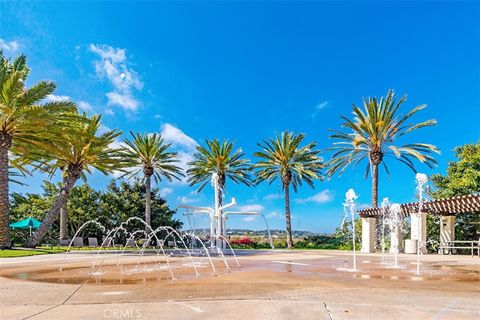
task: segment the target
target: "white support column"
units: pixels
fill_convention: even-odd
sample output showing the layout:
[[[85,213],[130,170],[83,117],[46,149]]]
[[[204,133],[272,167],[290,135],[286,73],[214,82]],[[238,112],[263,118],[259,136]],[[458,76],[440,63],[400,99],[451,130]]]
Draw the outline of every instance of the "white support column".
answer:
[[[450,241],[455,240],[455,216],[453,215],[451,216],[441,216],[440,219],[440,246],[446,246],[448,245],[447,241]],[[444,253],[442,249],[440,253]]]
[[[376,224],[376,218],[372,217],[363,218],[362,216],[362,243],[361,252],[366,253],[371,253],[375,252],[375,244]]]
[[[411,239],[414,240],[420,241],[420,243],[424,245],[421,247],[422,253],[426,253],[426,245],[425,247],[427,233],[426,220],[426,213],[421,212],[423,213],[416,213],[411,215]]]

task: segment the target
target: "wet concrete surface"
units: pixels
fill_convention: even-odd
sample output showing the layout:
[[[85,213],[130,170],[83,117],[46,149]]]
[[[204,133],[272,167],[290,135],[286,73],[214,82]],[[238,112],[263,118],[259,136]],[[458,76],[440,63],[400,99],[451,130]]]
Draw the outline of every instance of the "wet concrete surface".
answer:
[[[400,255],[398,268],[392,268],[393,257],[387,256],[385,265],[378,254],[360,254],[357,258],[357,270],[351,271],[352,257],[350,253],[338,251],[238,251],[239,267],[233,256],[226,256],[226,262],[217,256],[212,259],[213,267],[207,257],[159,257],[153,254],[141,258],[135,255],[117,256],[113,254],[103,255],[92,269],[93,254],[69,254],[64,263],[62,255],[55,255],[5,259],[0,260],[0,319],[252,319],[476,319],[480,319],[480,261],[479,257],[426,255],[421,259],[420,275],[415,274],[415,255]],[[59,270],[63,263],[63,272]]]

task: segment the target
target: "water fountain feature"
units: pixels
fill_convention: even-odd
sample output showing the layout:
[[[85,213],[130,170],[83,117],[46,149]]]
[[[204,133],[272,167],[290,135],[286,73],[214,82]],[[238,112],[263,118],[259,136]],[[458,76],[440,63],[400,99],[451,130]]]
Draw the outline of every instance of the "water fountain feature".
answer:
[[[138,217],[132,217],[108,231],[96,220],[88,221],[77,230],[75,237],[79,236],[88,225],[96,225],[102,230],[103,238],[100,248],[94,251],[82,251],[92,256],[91,265],[86,271],[84,267],[76,276],[93,277],[95,281],[100,283],[104,277],[106,279],[119,278],[121,282],[124,277],[133,277],[144,280],[165,271],[169,272],[171,280],[177,279],[179,274],[188,274],[189,268],[196,278],[200,275],[199,268],[209,267],[206,272],[217,273],[219,267],[216,261],[221,262],[226,270],[231,268],[222,249],[216,246],[208,248],[204,240],[192,233],[178,231],[169,226],[160,226],[154,230]],[[240,266],[237,256],[225,236],[219,235],[219,239],[224,243],[236,266]],[[74,243],[72,239],[59,270],[63,274],[72,274],[76,267],[65,270],[64,266],[66,262],[68,253]],[[131,223],[137,222],[136,226]]]
[[[390,228],[391,236],[391,246],[394,256],[394,263],[393,268],[399,268],[398,262],[399,244],[399,240],[398,236],[401,231],[401,221],[402,223],[401,214],[401,209],[400,204],[396,203],[391,205],[388,220]]]
[[[347,219],[349,214],[351,219],[352,237],[352,241],[353,249],[352,247],[353,261],[353,268],[349,269],[342,268],[338,268],[338,270],[347,271],[358,271],[357,267],[356,258],[356,245],[355,222],[355,217],[356,199],[359,197],[351,187],[345,194],[345,202],[343,203],[344,211],[344,220],[343,218],[344,224]]]
[[[416,178],[417,187],[416,188],[418,196],[418,204],[419,202],[418,210],[414,213],[416,217],[417,221],[417,251],[416,274],[417,276],[420,275],[420,255],[422,254],[422,250],[426,244],[423,240],[425,235],[421,235],[422,217],[423,213],[422,212],[424,200],[424,190],[428,182],[428,178],[425,174],[421,173],[417,173],[415,178]]]
[[[65,250],[63,261],[60,267],[60,271],[64,270],[63,269],[63,266],[67,257],[68,252],[70,252],[70,249],[75,240],[81,231],[88,225],[92,224],[97,225],[104,233],[105,231],[105,227],[97,221],[95,219],[86,222],[80,226],[80,227],[76,232],[72,238],[66,251]]]
[[[388,198],[384,198],[381,205],[382,209],[382,216],[381,235],[381,239],[382,259],[382,264],[385,264],[385,240],[386,222],[388,218],[390,203]]]
[[[229,215],[261,215],[263,218],[266,226],[271,248],[274,249],[273,241],[266,217],[257,211],[224,211],[227,209],[237,205],[236,199],[232,197],[231,202],[221,207],[218,200],[219,194],[219,190],[218,177],[216,173],[212,174],[211,183],[214,190],[214,200],[215,204],[214,207],[199,207],[187,205],[179,205],[178,208],[186,209],[184,215],[186,214],[191,233],[195,231],[195,216],[201,214],[206,214],[210,219],[210,247],[217,247],[222,250],[230,248],[231,249],[230,245],[225,241],[227,233],[227,227],[226,222]],[[192,223],[192,216],[193,218],[193,226]]]

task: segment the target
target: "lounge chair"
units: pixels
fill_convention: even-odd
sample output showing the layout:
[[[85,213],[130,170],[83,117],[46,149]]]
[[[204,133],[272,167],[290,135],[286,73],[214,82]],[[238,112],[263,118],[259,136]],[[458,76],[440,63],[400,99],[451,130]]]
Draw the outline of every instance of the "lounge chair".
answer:
[[[69,246],[69,245],[71,241],[70,239],[62,239],[59,241],[59,245],[62,246]]]
[[[79,248],[85,247],[84,246],[83,238],[81,237],[75,237],[74,239],[73,246]]]
[[[98,242],[96,237],[88,237],[88,245],[90,248],[95,247],[93,248],[98,247]]]
[[[108,237],[104,239],[102,243],[102,246],[105,247],[110,247],[112,244],[112,238],[110,237]]]
[[[132,239],[128,239],[126,245],[124,246],[129,247],[136,247],[135,241]]]

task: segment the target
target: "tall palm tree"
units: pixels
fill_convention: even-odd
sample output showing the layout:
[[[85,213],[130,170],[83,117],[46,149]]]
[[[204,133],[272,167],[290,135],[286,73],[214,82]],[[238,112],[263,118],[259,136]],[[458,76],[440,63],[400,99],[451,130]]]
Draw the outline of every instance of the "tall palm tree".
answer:
[[[151,223],[151,179],[153,175],[155,183],[162,181],[162,177],[167,178],[170,182],[174,179],[180,180],[183,175],[181,168],[174,164],[180,161],[177,158],[177,153],[169,151],[171,144],[166,143],[160,134],[142,135],[139,133],[130,133],[134,141],[124,140],[126,146],[122,154],[123,159],[130,169],[130,171],[125,173],[124,176],[130,178],[139,174],[143,173],[146,188],[145,211],[145,221],[150,227]]]
[[[436,125],[436,120],[428,120],[418,123],[408,123],[409,119],[420,110],[424,109],[427,105],[421,105],[414,108],[405,115],[399,113],[399,109],[406,100],[406,94],[397,100],[393,90],[389,90],[384,98],[363,98],[363,110],[353,104],[353,120],[343,116],[341,118],[345,121],[342,126],[352,130],[348,132],[333,131],[331,138],[340,140],[329,149],[333,151],[332,157],[328,162],[328,174],[332,175],[337,172],[341,175],[347,167],[351,165],[355,167],[364,159],[368,160],[365,173],[366,178],[371,170],[372,180],[372,188],[371,203],[372,207],[378,207],[378,168],[381,163],[388,174],[388,168],[385,162],[386,158],[393,158],[401,162],[416,172],[413,160],[418,160],[431,168],[438,164],[432,155],[440,153],[435,145],[423,143],[412,143],[397,145],[396,140],[404,135],[421,128]]]
[[[257,183],[264,181],[268,181],[271,185],[277,178],[281,180],[282,186],[285,193],[285,208],[287,239],[287,245],[290,249],[293,243],[292,236],[290,205],[290,185],[292,185],[294,191],[297,192],[298,186],[305,182],[313,188],[315,179],[320,179],[321,170],[323,166],[322,160],[319,156],[320,151],[316,149],[316,142],[312,142],[300,148],[300,145],[304,138],[303,134],[296,135],[291,132],[283,132],[281,135],[258,144],[263,150],[253,154],[260,159],[254,166],[257,179]]]
[[[52,176],[58,171],[61,170],[63,174],[62,186],[60,192],[39,228],[27,242],[27,246],[36,246],[46,234],[49,228],[58,216],[61,208],[65,206],[70,192],[77,181],[81,178],[86,179],[86,173],[91,173],[93,168],[105,174],[111,173],[115,171],[121,170],[124,164],[120,156],[120,149],[113,146],[115,139],[122,133],[116,130],[111,130],[102,134],[97,134],[101,124],[101,116],[95,115],[89,118],[84,114],[75,123],[72,127],[64,129],[59,140],[45,141],[36,145],[40,153],[37,157],[44,157],[49,156],[39,168],[47,172]]]
[[[188,163],[189,167],[187,171],[188,177],[188,182],[191,186],[199,184],[198,192],[201,192],[206,185],[211,181],[212,174],[218,175],[218,195],[217,202],[221,208],[223,201],[223,195],[226,185],[226,179],[228,178],[236,183],[242,183],[250,187],[252,181],[251,170],[248,159],[244,159],[245,153],[240,149],[233,151],[234,144],[225,139],[222,143],[217,139],[205,141],[207,147],[199,146],[195,147],[197,151],[194,155],[194,160]]]
[[[22,55],[12,60],[5,57],[0,50],[0,249],[10,247],[9,228],[9,177],[8,170],[10,165],[14,166],[19,172],[25,172],[26,161],[18,161],[17,164],[12,164],[12,157],[17,156],[21,158],[30,152],[32,143],[36,141],[42,141],[56,138],[56,131],[58,127],[57,120],[61,118],[64,112],[70,112],[76,108],[72,102],[66,101],[41,103],[47,96],[53,93],[56,87],[52,81],[40,81],[29,88],[25,87],[29,72],[26,57]]]

